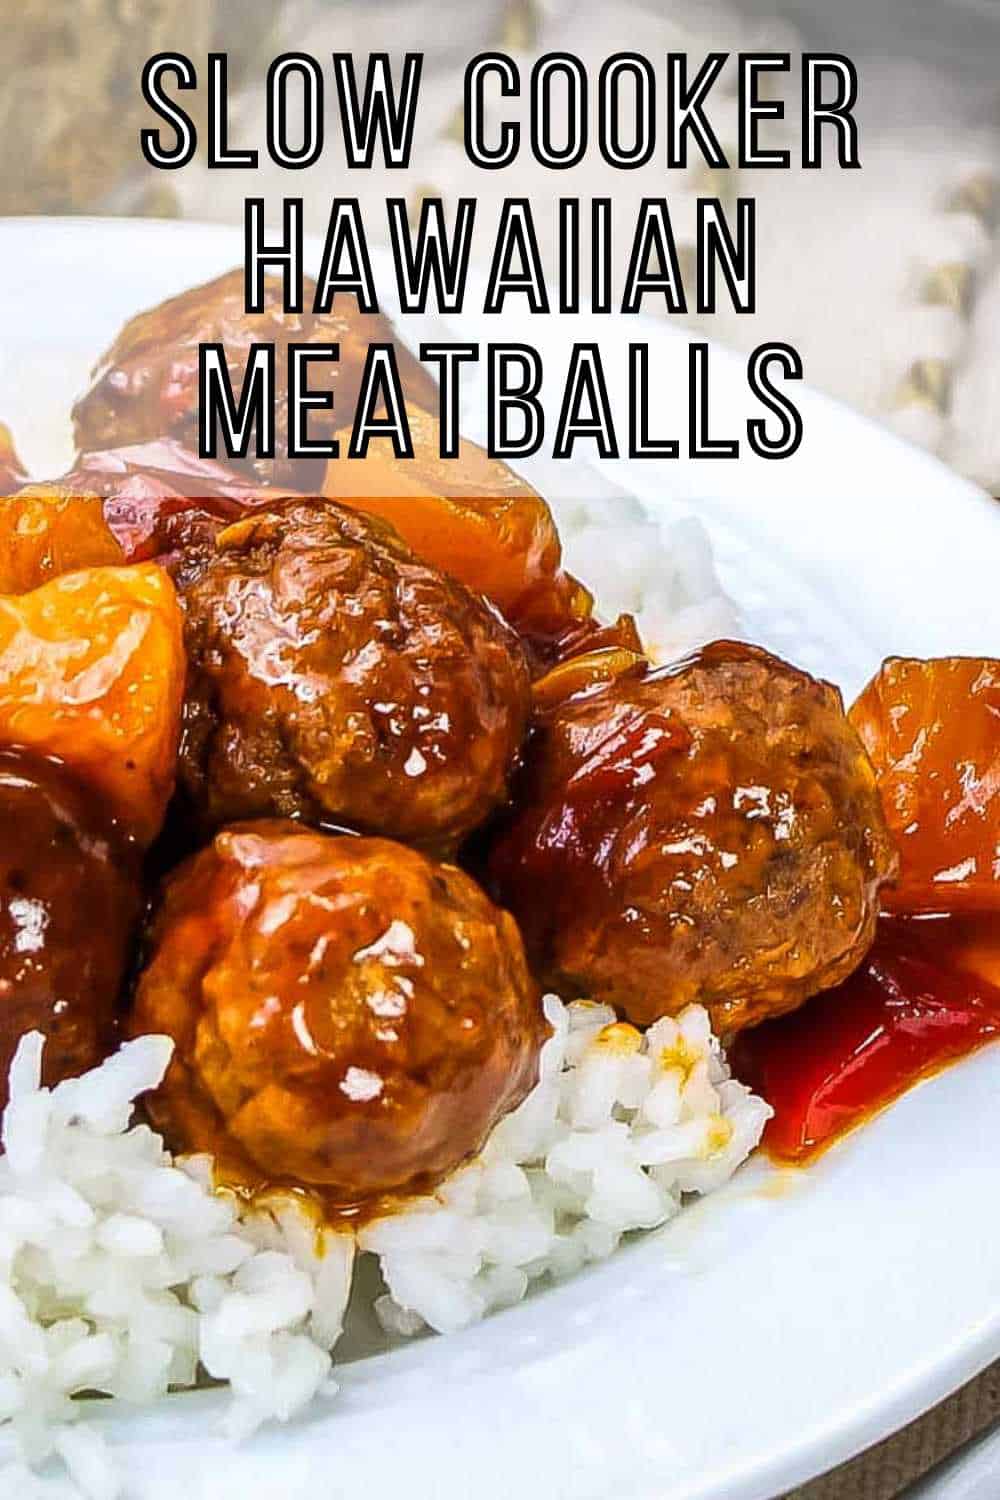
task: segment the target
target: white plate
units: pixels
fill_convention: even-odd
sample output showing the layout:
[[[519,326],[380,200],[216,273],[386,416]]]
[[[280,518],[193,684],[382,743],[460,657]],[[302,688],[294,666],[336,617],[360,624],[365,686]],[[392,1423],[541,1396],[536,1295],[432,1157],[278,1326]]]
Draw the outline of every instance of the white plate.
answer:
[[[804,1174],[781,1174],[755,1161],[726,1189],[587,1273],[469,1331],[347,1364],[338,1400],[233,1452],[212,1435],[215,1393],[173,1397],[152,1414],[100,1418],[122,1450],[133,1500],[312,1500],[319,1495],[476,1500],[756,1500],[779,1493],[851,1455],[916,1416],[1000,1354],[1000,1186],[996,1139],[1000,1049],[988,1050],[919,1088]],[[818,395],[802,392],[806,440],[789,462],[536,465],[562,492],[638,495],[653,514],[697,513],[709,527],[724,580],[754,635],[854,692],[886,653],[1000,652],[1000,507],[928,458]],[[69,455],[68,408],[91,363],[129,314],[240,261],[239,232],[206,226],[41,220],[0,223],[0,411],[39,473],[56,471]],[[648,338],[664,420],[686,431],[684,338],[665,323],[631,319],[492,319],[464,315],[461,338],[526,340],[543,350],[555,400],[572,338],[600,339],[613,389],[622,390],[626,342]],[[713,349],[713,390],[719,431],[747,418],[741,360]],[[479,385],[466,400],[470,435],[482,421]],[[407,338],[426,337],[429,319],[408,323]]]

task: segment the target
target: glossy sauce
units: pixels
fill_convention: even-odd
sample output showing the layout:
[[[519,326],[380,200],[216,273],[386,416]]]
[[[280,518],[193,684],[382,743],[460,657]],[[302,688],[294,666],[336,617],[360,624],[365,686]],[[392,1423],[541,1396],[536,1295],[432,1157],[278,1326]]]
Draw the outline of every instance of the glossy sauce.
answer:
[[[801,1010],[740,1035],[729,1053],[736,1075],[766,1097],[776,1111],[763,1140],[766,1150],[779,1161],[804,1164],[905,1092],[910,1086],[1000,1036],[1000,921],[991,913],[881,919],[876,941],[864,963],[845,983],[815,998]]]
[[[131,319],[97,365],[92,386],[72,409],[76,449],[84,453],[172,438],[194,453],[198,447],[199,347],[210,342],[223,346],[233,385],[241,385],[253,345],[262,342],[276,348],[277,371],[286,371],[289,345],[337,346],[340,358],[320,361],[313,372],[312,387],[333,396],[320,423],[318,414],[312,432],[328,436],[353,419],[370,343],[393,340],[393,328],[382,315],[361,313],[353,300],[327,313],[312,313],[317,285],[307,277],[303,283],[304,312],[284,312],[279,278],[265,277],[262,313],[246,315],[242,269],[235,269],[205,285],[192,288]],[[323,461],[310,459],[255,460],[250,466],[267,484],[314,492],[323,477]],[[397,346],[396,363],[408,407],[437,407],[437,386],[426,369],[404,346]],[[276,388],[276,452],[288,454],[288,395],[283,373]]]
[[[105,520],[129,562],[152,560],[166,562],[201,542],[210,545],[218,528],[269,498],[270,493],[211,460],[202,459],[171,438],[115,449],[79,454],[72,470],[57,483],[72,491],[102,497]]]
[[[323,500],[280,500],[220,532],[213,554],[181,584],[189,671],[179,769],[181,783],[207,828],[240,818],[277,814],[377,831],[435,848],[451,848],[505,801],[531,708],[528,667],[516,636],[500,615],[449,577],[418,561],[384,522]]]
[[[441,459],[438,421],[430,412],[414,410],[409,415],[413,454],[404,460],[372,451],[363,458],[330,461],[322,492],[341,503],[388,520],[418,556],[492,601],[523,638],[536,676],[566,656],[600,643],[610,632],[593,618],[593,597],[563,566],[561,541],[551,511],[542,497],[514,472],[473,443],[462,440],[455,460]],[[610,629],[618,642],[642,651],[633,622],[625,619]]]
[[[875,769],[888,822],[900,854],[900,877],[885,898],[886,909],[903,914],[995,910],[1000,906],[1000,662],[987,658],[950,657],[927,660],[889,658],[849,712]]]
[[[486,868],[497,900],[516,916],[543,983],[613,1005],[629,1022],[644,1026],[695,1001],[705,1005],[719,1034],[734,1032],[790,1009],[849,974],[867,950],[875,931],[879,889],[895,874],[896,854],[889,842],[870,765],[846,720],[837,691],[746,643],[719,641],[669,668],[651,670],[622,648],[597,649],[555,668],[535,685],[536,723],[508,817],[493,831]]]
[[[264,1176],[246,1156],[232,1149],[231,1143],[220,1137],[213,1163],[212,1181],[215,1190],[259,1211],[267,1210],[269,1206],[280,1207],[283,1200],[292,1199],[317,1230],[316,1253],[323,1255],[323,1230],[329,1228],[352,1228],[356,1230],[373,1221],[402,1211],[416,1198],[427,1194],[417,1190],[404,1194],[387,1194],[347,1201],[340,1191],[316,1185],[305,1185],[293,1177]]]
[[[124,561],[123,552],[104,520],[102,502],[98,497],[71,493],[52,485],[28,486],[0,502],[0,594],[24,594],[65,573],[86,568],[119,565]]]
[[[333,838],[279,820],[233,825],[166,881],[128,1023],[131,1034],[167,1033],[176,1045],[166,1078],[146,1102],[151,1121],[175,1150],[213,1153],[218,1184],[258,1199],[280,1189],[320,1204],[328,1221],[385,1211],[385,1202],[429,1191],[480,1147],[497,1120],[518,1104],[536,1082],[539,1052],[548,1032],[515,926],[461,871],[386,840]]]
[[[46,1036],[42,1080],[50,1085],[97,1065],[116,1045],[116,1002],[139,909],[138,852],[98,801],[56,760],[11,750],[0,751],[0,1109],[7,1101],[7,1072],[21,1036],[38,1029]]]
[[[113,814],[123,830],[145,847],[158,835],[173,788],[185,674],[181,611],[171,582],[158,566],[145,564],[128,567],[94,567],[56,576],[24,595],[0,595],[0,744],[54,757]]]

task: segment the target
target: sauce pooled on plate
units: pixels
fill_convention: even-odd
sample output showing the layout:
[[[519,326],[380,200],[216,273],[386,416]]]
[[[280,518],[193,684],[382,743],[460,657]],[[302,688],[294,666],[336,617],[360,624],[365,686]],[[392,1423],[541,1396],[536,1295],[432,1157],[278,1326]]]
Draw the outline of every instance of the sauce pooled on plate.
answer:
[[[805,1162],[919,1081],[1000,1035],[1000,663],[989,659],[955,657],[932,660],[888,659],[849,714],[873,762],[889,825],[901,854],[899,880],[883,895],[885,909],[874,944],[861,966],[839,986],[813,999],[804,1009],[739,1037],[730,1054],[738,1076],[765,1095],[777,1111],[764,1140],[774,1157]]]

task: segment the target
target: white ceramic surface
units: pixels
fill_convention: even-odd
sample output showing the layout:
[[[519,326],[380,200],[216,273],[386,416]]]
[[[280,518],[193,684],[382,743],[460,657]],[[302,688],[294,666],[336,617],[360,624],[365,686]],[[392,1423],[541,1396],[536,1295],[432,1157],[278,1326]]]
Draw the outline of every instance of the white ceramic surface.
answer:
[[[316,1495],[434,1500],[763,1500],[837,1463],[917,1415],[1000,1354],[1000,1201],[995,1122],[1000,1091],[1000,1049],[993,1048],[919,1088],[805,1174],[781,1173],[755,1161],[725,1190],[596,1268],[460,1336],[421,1342],[344,1366],[342,1394],[287,1430],[269,1431],[235,1452],[212,1435],[217,1393],[175,1397],[149,1415],[97,1416],[120,1447],[134,1500],[315,1500]],[[541,479],[569,493],[637,495],[653,514],[696,513],[710,528],[722,575],[752,634],[855,691],[885,653],[1000,652],[1000,508],[934,462],[819,396],[802,393],[806,440],[790,462],[534,465]],[[240,260],[240,234],[226,229],[166,224],[31,221],[0,223],[0,410],[38,473],[56,471],[69,454],[68,407],[90,364],[128,314]],[[463,316],[461,338],[534,342],[557,378],[572,338],[599,338],[614,389],[621,391],[627,340],[648,338],[664,411],[686,430],[684,338],[659,320],[480,318]],[[740,360],[713,350],[713,382],[720,430],[749,415]],[[481,390],[466,399],[470,435],[481,421]],[[428,337],[429,319],[408,323],[407,338]]]

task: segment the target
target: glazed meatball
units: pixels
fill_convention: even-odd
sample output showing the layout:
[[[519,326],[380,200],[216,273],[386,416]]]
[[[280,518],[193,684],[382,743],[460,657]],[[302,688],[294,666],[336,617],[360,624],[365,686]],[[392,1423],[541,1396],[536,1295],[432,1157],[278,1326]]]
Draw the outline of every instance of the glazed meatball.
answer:
[[[519,642],[502,618],[485,601],[416,559],[386,523],[321,500],[286,501],[229,526],[218,535],[215,552],[183,591],[190,668],[180,772],[197,815],[210,827],[236,818],[281,815],[440,845],[455,841],[483,820],[505,796],[507,779],[522,741],[528,709],[528,674]]]
[[[207,284],[189,290],[131,319],[95,368],[93,386],[73,407],[76,446],[81,451],[114,448],[172,436],[193,452],[198,450],[199,344],[222,343],[234,391],[241,390],[251,343],[274,344],[278,379],[275,420],[276,453],[287,454],[288,432],[287,386],[284,375],[289,344],[338,344],[338,362],[317,362],[310,374],[310,389],[333,394],[334,408],[311,415],[310,435],[324,438],[353,421],[367,347],[372,342],[392,342],[393,328],[383,316],[361,314],[353,298],[346,307],[341,297],[328,315],[311,313],[316,283],[305,279],[303,314],[285,314],[282,308],[282,284],[279,278],[266,278],[264,312],[256,316],[244,313],[244,272],[236,269]],[[317,491],[322,479],[324,461],[279,459],[253,461],[253,468],[265,483]],[[417,405],[436,404],[436,386],[427,371],[400,346],[396,356],[407,401]]]
[[[175,1041],[175,1054],[163,1086],[147,1101],[152,1118],[176,1149],[214,1151],[223,1179],[243,1186],[288,1183],[323,1187],[327,1201],[345,1209],[392,1193],[425,1191],[481,1146],[491,1127],[533,1087],[546,1027],[515,924],[462,871],[384,839],[326,836],[283,820],[232,826],[169,879],[152,928],[149,961],[139,980],[130,1032],[167,1032]]]
[[[8,1067],[21,1035],[36,1028],[45,1034],[44,1081],[50,1085],[99,1063],[110,1049],[117,999],[139,901],[134,852],[104,820],[95,799],[80,789],[57,762],[10,751],[0,753],[0,1028],[0,1103],[6,1103]]]
[[[874,935],[880,886],[894,874],[895,860],[867,756],[844,714],[838,691],[752,646],[720,641],[678,667],[630,672],[542,713],[515,812],[490,853],[490,867],[497,896],[514,912],[546,977],[561,990],[611,1003],[640,1025],[697,1001],[709,1007],[716,1029],[726,1034],[795,1007],[816,991],[838,983],[859,963]]]

